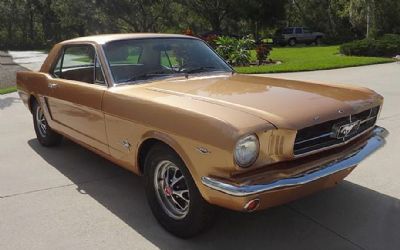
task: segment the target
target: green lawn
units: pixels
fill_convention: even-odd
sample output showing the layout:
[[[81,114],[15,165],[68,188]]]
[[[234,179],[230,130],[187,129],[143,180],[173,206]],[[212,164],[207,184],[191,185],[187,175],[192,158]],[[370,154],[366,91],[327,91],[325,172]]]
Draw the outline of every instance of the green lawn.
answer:
[[[299,47],[292,48],[288,47],[284,48],[273,48],[270,56],[273,61],[282,61],[282,64],[274,64],[257,66],[239,67],[235,68],[237,72],[246,74],[255,73],[271,73],[286,72],[305,71],[340,68],[373,64],[392,62],[395,60],[389,58],[345,56],[339,54],[339,46],[323,46],[321,47],[311,46]],[[255,51],[252,51],[252,56],[253,60],[256,60]]]
[[[0,95],[1,95],[14,92],[17,91],[17,87],[15,86],[12,87],[0,88]]]

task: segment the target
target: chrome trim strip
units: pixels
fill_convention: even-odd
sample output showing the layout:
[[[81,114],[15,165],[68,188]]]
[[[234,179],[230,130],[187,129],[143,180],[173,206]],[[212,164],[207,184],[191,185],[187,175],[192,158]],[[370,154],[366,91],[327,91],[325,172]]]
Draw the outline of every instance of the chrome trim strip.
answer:
[[[343,170],[351,168],[358,164],[385,144],[385,137],[389,134],[386,129],[376,126],[373,131],[373,135],[368,139],[365,145],[353,152],[343,157],[330,162],[321,166],[315,171],[310,173],[308,172],[303,175],[279,180],[269,183],[253,185],[244,185],[242,186],[231,184],[215,178],[202,176],[201,180],[204,185],[211,188],[230,195],[242,197],[256,194],[276,189],[306,184],[328,176]]]
[[[315,137],[300,141],[295,143],[295,145],[301,144],[309,141],[315,140],[321,138],[330,136],[332,133],[333,132],[329,132],[329,133],[322,134],[322,135]]]
[[[368,117],[368,118],[361,121],[360,120],[360,124],[362,124],[369,121],[373,119],[374,119],[378,118],[375,116],[371,116],[373,117]]]

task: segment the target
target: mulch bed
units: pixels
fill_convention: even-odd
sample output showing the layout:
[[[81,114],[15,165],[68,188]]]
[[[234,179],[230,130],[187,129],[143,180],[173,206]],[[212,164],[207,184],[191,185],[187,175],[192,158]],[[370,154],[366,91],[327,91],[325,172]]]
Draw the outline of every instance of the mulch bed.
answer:
[[[19,65],[14,63],[11,57],[7,52],[1,51],[0,52],[0,88],[4,88],[14,86],[16,85],[16,72],[21,71],[29,71],[29,70]]]

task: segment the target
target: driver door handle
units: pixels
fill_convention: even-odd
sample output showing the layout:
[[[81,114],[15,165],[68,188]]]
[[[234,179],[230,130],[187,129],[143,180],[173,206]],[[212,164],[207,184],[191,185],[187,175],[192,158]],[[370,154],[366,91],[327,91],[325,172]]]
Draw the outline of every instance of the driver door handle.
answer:
[[[48,87],[52,89],[57,88],[58,84],[54,83],[48,83]]]

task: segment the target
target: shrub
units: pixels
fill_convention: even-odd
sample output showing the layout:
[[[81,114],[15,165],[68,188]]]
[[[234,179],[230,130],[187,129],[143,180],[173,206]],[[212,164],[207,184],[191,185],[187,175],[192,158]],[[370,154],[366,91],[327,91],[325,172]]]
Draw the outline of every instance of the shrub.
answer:
[[[208,35],[204,37],[201,38],[208,43],[212,48],[216,49],[217,46],[216,41],[218,38],[218,36],[214,34],[210,34],[212,35]]]
[[[374,39],[371,38],[367,39],[359,40],[347,43],[340,46],[340,52],[345,55],[366,56],[377,56],[392,57],[396,55],[400,54],[400,35],[388,34],[381,37]]]
[[[259,66],[260,65],[264,63],[262,62],[265,62],[269,55],[272,49],[273,48],[264,43],[260,43],[256,48],[256,54]]]
[[[222,57],[229,63],[236,66],[242,66],[249,65],[251,60],[251,55],[250,51],[255,47],[255,41],[248,36],[240,39],[229,37],[222,36],[215,39],[217,53]]]
[[[217,53],[223,58],[227,61],[229,61],[230,56],[233,52],[234,48],[235,50],[236,39],[229,37],[221,36],[216,39],[215,38],[216,49]]]

